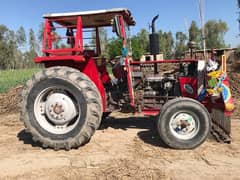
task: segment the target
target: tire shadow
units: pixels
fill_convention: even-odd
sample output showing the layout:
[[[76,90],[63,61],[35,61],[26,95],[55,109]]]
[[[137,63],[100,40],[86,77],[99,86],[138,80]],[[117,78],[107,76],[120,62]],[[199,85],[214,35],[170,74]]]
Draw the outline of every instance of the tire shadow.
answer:
[[[21,130],[17,135],[17,136],[19,140],[20,142],[21,140],[24,144],[31,145],[33,147],[41,147],[41,143],[39,142],[37,142],[33,141],[32,136],[32,135],[24,130]]]
[[[159,147],[166,148],[168,148],[167,147],[160,138],[157,131],[156,122],[156,118],[152,117],[136,117],[120,118],[108,117],[104,119],[103,119],[101,124],[99,130],[103,130],[108,128],[121,129],[127,131],[125,130],[133,128],[140,129],[144,129],[137,133],[137,137],[145,143],[148,144]]]
[[[99,128],[99,130],[103,130],[109,128],[119,129],[126,130],[130,128],[143,129],[153,129],[154,127],[154,118],[144,117],[134,117],[120,118],[108,117],[104,119],[103,119]]]
[[[156,130],[148,130],[146,131],[141,131],[137,133],[138,136],[144,143],[152,145],[157,147],[168,148],[168,146],[164,144],[164,143],[160,138]]]

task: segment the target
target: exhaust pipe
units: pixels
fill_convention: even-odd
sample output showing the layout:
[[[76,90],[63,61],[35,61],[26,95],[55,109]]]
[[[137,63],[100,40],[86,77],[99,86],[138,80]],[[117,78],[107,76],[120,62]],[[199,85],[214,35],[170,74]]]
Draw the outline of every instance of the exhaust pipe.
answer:
[[[152,20],[151,29],[152,27],[152,34],[156,33],[155,32],[155,21],[158,19],[159,15],[156,15]]]
[[[152,32],[149,36],[150,42],[150,52],[153,56],[154,57],[154,61],[158,60],[157,59],[157,54],[159,54],[159,36],[157,32],[156,34],[155,25],[155,21],[158,19],[159,15],[155,16],[152,20],[151,26],[152,30]],[[158,74],[158,70],[157,63],[155,63],[154,66],[154,74]]]

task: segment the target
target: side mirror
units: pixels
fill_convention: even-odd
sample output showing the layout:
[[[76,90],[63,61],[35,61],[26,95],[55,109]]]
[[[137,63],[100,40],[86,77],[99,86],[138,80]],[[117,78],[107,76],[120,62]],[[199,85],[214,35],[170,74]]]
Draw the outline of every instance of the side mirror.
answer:
[[[122,37],[121,29],[120,16],[115,16],[113,20],[112,32],[116,32],[117,36]]]

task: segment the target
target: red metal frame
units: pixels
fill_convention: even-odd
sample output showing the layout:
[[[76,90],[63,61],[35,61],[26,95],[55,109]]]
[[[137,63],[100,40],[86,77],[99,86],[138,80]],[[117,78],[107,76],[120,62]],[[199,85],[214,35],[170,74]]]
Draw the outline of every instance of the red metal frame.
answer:
[[[76,56],[66,55],[68,56],[64,55],[66,56],[51,56],[37,57],[34,59],[35,63],[43,63],[51,61],[66,61],[71,60],[77,62],[84,62],[85,60],[84,56],[82,55]]]
[[[191,62],[196,62],[198,61],[193,59],[189,59],[177,60],[170,59],[168,60],[164,60],[150,61],[141,62],[139,61],[133,61],[129,64],[134,65],[149,64],[153,64],[158,63],[156,64],[163,63],[181,63],[186,62],[184,63]]]
[[[126,57],[125,58],[125,65],[127,73],[128,88],[130,101],[130,105],[133,107],[135,107],[134,96],[134,92],[132,86],[132,78],[131,74],[130,61],[128,56]],[[123,16],[120,16],[120,27],[123,43],[123,48],[126,48],[127,46],[127,38],[125,28],[125,22]]]
[[[82,24],[82,20],[80,15],[77,20],[77,33],[75,43],[75,49],[81,51],[79,52],[83,52],[83,39]]]
[[[76,33],[77,31],[75,38],[75,44],[73,48],[65,48],[53,49],[53,48],[52,44],[54,39],[52,37],[54,32],[51,27],[50,23],[58,21],[62,21],[67,19],[70,20],[75,19],[77,18],[60,18],[52,20],[46,19],[45,22],[43,37],[42,48],[42,52],[48,55],[54,54],[53,55],[59,54],[60,55],[64,55],[64,53],[68,53],[77,52],[82,53],[83,51],[83,39],[82,24],[82,20],[80,15],[77,19],[76,27],[75,25],[60,26],[56,26],[54,27],[55,29],[62,28],[76,28]],[[68,37],[62,36],[62,40],[63,39]]]
[[[160,113],[160,109],[142,109],[142,111],[143,115],[150,116],[156,116]]]

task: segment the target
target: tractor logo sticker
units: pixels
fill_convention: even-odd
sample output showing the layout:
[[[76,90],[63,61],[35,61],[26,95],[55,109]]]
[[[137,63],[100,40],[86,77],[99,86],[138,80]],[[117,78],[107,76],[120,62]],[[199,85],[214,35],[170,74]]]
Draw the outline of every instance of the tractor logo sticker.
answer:
[[[187,84],[184,84],[184,89],[187,93],[192,94],[194,94],[194,91],[191,85]]]

